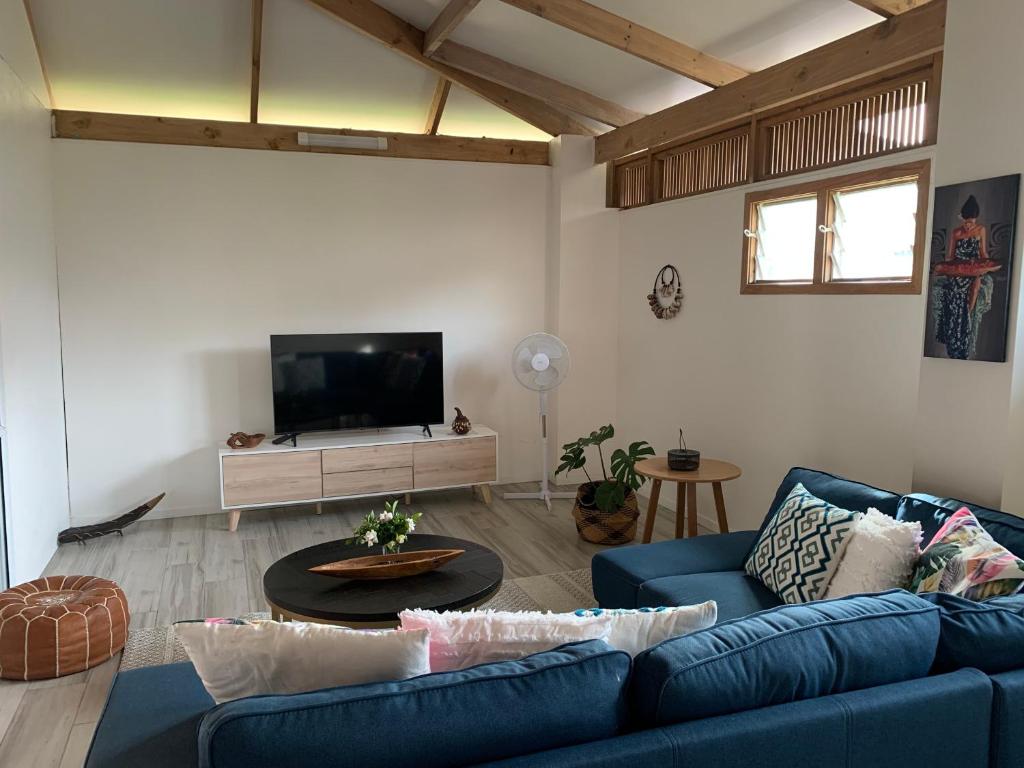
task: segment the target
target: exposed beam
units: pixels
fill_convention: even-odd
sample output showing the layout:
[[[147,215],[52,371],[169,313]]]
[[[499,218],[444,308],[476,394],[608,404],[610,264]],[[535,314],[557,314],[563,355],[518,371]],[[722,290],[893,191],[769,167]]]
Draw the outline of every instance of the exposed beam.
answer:
[[[463,87],[522,120],[551,135],[570,134],[595,135],[596,131],[572,117],[539,100],[424,56],[423,51],[424,32],[369,0],[308,0],[333,17],[427,69]]]
[[[345,154],[389,157],[541,165],[548,165],[548,143],[544,142],[472,138],[287,126],[246,123],[54,110],[54,137],[62,139],[76,139],[267,150]],[[387,140],[386,149],[373,149],[303,146],[298,143],[298,132],[344,136],[382,137]]]
[[[636,56],[654,64],[713,87],[717,87],[737,80],[747,75],[747,71],[595,6],[581,0],[502,0],[508,4],[534,14],[551,22]]]
[[[606,162],[741,119],[935,53],[943,49],[947,0],[933,0],[928,4],[902,15],[870,27],[751,75],[736,82],[653,114],[625,127],[613,130],[597,138],[595,145],[595,162]]]
[[[928,0],[849,0],[858,5],[874,12],[888,19],[907,12],[930,1]]]
[[[431,56],[452,33],[455,29],[476,6],[480,0],[450,0],[438,15],[426,32],[422,51],[425,56]]]
[[[250,105],[250,123],[258,123],[258,117],[261,59],[263,0],[252,0],[251,21],[252,28],[251,33],[252,37],[251,44],[251,82]]]
[[[435,88],[428,114],[424,133],[430,135],[437,135],[439,126],[451,87],[451,81],[444,78],[440,78]]]
[[[621,126],[639,119],[644,115],[590,93],[452,41],[448,41],[441,46],[434,55],[434,59],[529,95],[611,126]]]
[[[39,42],[37,31],[29,0],[23,0],[24,10],[39,64],[50,107],[55,106],[51,82]]]

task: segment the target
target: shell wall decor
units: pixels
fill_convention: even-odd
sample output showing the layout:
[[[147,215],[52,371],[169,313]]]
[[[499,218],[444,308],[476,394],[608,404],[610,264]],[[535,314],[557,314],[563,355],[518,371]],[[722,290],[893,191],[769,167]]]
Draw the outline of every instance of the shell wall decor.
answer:
[[[666,265],[657,273],[651,293],[648,294],[647,299],[652,312],[659,319],[669,319],[674,317],[680,312],[683,296],[680,273],[673,265]]]

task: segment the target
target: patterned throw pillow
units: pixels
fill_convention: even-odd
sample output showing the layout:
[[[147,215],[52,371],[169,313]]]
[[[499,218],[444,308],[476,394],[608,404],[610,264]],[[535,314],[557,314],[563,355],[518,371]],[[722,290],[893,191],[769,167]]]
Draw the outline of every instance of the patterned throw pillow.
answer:
[[[938,531],[921,556],[911,585],[911,591],[918,593],[929,592],[943,592],[978,601],[994,597],[1016,594],[1024,584],[1024,562],[993,539],[969,509],[964,507],[951,516]]]
[[[803,485],[797,483],[761,534],[745,566],[746,572],[760,581],[788,604],[797,604],[817,600],[823,597],[840,561],[856,522],[860,515],[834,506],[810,494]]]

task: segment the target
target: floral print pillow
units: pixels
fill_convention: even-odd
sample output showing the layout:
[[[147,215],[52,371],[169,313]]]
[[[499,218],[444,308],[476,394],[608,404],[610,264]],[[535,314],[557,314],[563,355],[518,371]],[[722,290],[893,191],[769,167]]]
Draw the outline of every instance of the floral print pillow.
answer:
[[[995,541],[969,509],[964,507],[951,516],[939,530],[921,556],[915,571],[910,590],[915,593],[932,592],[943,592],[978,601],[994,597],[1016,594],[1024,584],[1024,561]]]

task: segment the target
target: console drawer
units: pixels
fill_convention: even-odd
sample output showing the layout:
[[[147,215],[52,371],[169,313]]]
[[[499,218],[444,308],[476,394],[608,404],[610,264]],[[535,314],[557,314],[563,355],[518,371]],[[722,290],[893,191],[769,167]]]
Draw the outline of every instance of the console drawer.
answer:
[[[393,468],[363,470],[348,472],[339,472],[323,475],[323,496],[328,497],[404,491],[412,490],[413,482],[413,467],[392,467]]]
[[[433,488],[493,482],[497,479],[497,457],[496,438],[492,436],[421,443],[414,444],[414,488]]]
[[[323,474],[403,467],[413,467],[413,444],[399,444],[395,445],[383,445],[322,450]]]
[[[295,452],[278,452],[222,457],[223,483],[224,506],[241,506],[320,498],[322,494],[321,465],[320,451],[299,451]]]

